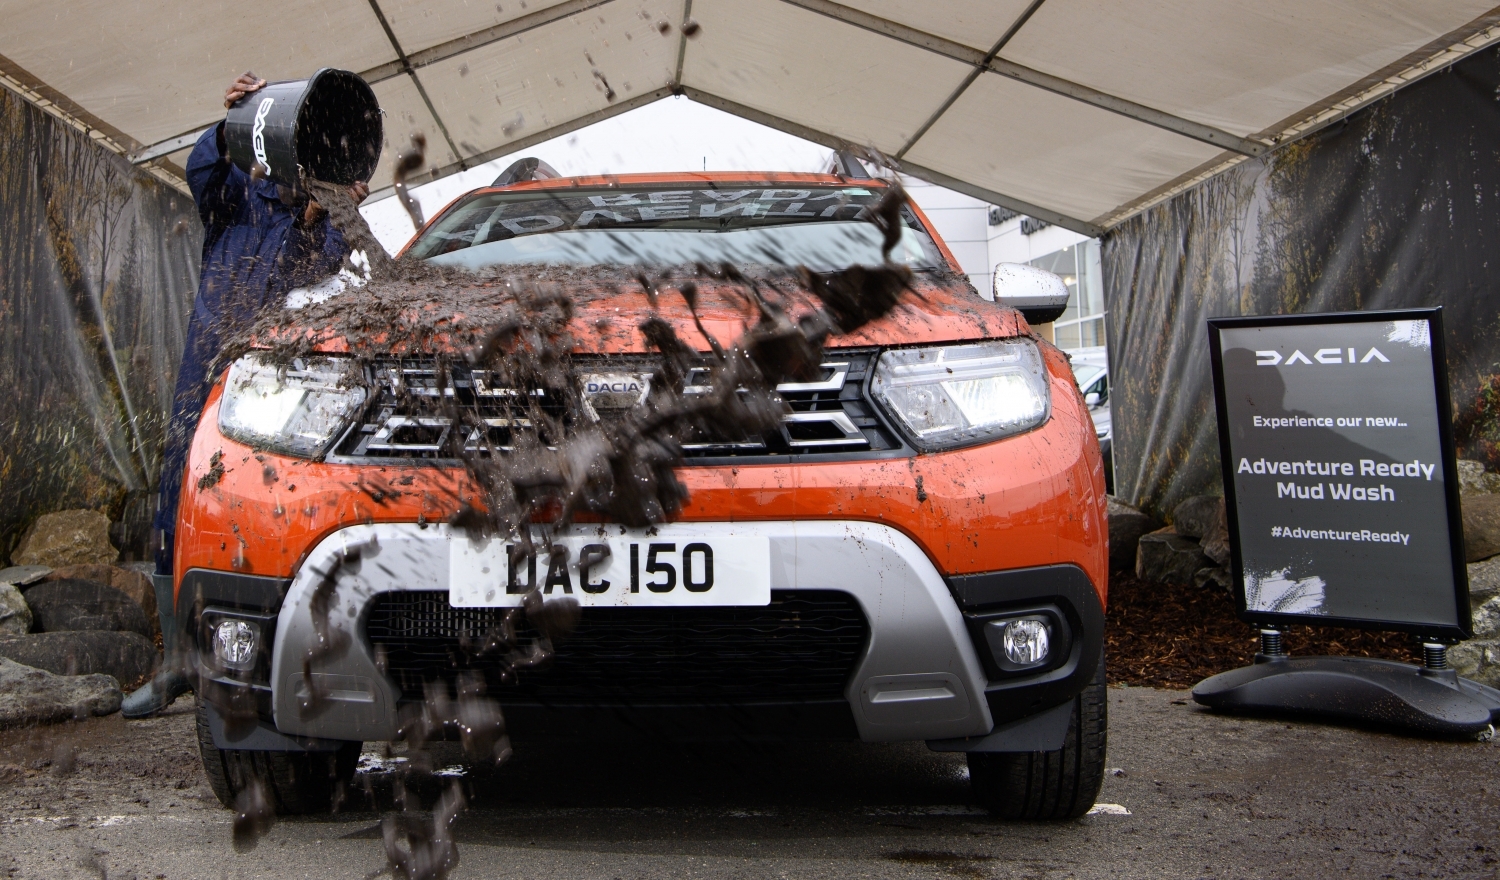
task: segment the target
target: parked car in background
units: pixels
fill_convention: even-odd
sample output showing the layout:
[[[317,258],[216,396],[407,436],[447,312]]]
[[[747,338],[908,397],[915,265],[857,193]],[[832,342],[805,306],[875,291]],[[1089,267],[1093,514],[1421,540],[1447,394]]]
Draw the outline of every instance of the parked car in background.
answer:
[[[1112,459],[1112,427],[1107,349],[1101,346],[1067,350],[1075,377],[1093,422],[1103,458],[1107,491],[1112,494],[1114,490]]]

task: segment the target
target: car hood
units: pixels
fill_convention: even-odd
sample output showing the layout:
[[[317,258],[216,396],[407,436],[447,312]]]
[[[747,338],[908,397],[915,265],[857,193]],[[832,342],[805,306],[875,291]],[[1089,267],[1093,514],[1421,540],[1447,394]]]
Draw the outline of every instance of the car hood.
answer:
[[[371,345],[394,352],[410,351],[418,342],[426,349],[464,349],[498,321],[517,295],[562,295],[571,301],[572,318],[566,329],[576,353],[627,354],[649,351],[639,325],[653,316],[669,322],[683,342],[705,352],[712,349],[703,332],[729,346],[760,319],[757,309],[746,293],[747,284],[709,278],[651,279],[570,269],[555,269],[503,278],[448,277],[440,281],[386,282],[364,286],[342,281],[292,292],[288,302],[290,310],[280,325],[262,329],[257,341],[275,347],[277,338],[316,336],[318,350],[333,353]],[[936,343],[1028,335],[1031,329],[1017,310],[980,298],[964,278],[948,272],[917,272],[893,312],[849,334],[832,337],[827,343],[834,347]],[[794,320],[819,308],[819,302],[795,276],[785,274],[754,279],[766,300],[780,303]],[[695,292],[697,320],[682,289]]]

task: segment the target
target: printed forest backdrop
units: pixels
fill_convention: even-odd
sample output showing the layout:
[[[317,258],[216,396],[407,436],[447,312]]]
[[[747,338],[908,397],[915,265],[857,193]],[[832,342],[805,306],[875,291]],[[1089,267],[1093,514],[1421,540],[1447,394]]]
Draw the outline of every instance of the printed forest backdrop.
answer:
[[[1102,241],[1109,328],[1116,492],[1126,500],[1163,516],[1186,496],[1222,493],[1206,318],[1224,316],[1443,306],[1458,455],[1500,465],[1500,194],[1500,50],[1486,50],[1367,107],[1337,125],[1260,160],[1247,161],[1121,224]]]
[[[177,364],[196,287],[202,231],[190,198],[138,170],[82,133],[0,87],[0,564],[8,557],[25,528],[43,512],[78,507],[105,509],[117,523],[115,542],[144,548]]]

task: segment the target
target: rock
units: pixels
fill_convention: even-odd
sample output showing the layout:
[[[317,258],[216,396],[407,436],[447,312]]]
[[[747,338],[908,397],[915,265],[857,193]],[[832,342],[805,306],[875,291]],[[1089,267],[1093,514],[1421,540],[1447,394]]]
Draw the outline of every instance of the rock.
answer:
[[[1143,580],[1173,584],[1192,584],[1199,569],[1209,566],[1209,562],[1196,541],[1177,534],[1169,527],[1146,534],[1140,538],[1136,563],[1136,575]]]
[[[1473,610],[1474,640],[1479,641],[1483,640],[1490,641],[1500,640],[1500,597],[1495,597],[1481,604]]]
[[[1474,637],[1449,649],[1449,662],[1462,676],[1493,687],[1500,687],[1500,556],[1468,565],[1468,570]]]
[[[1481,462],[1469,460],[1457,460],[1457,469],[1461,496],[1492,494],[1500,493],[1500,474],[1486,472],[1485,465]]]
[[[1221,567],[1229,566],[1231,559],[1231,551],[1226,511],[1222,499],[1220,499],[1217,516],[1201,536],[1199,542],[1204,554]]]
[[[42,565],[54,567],[86,563],[113,563],[120,554],[109,542],[109,519],[104,514],[89,510],[70,510],[42,515],[28,530],[22,540],[19,548],[12,556],[12,562],[17,565]]]
[[[1500,557],[1467,565],[1471,601],[1476,608],[1490,599],[1500,595]]]
[[[1493,688],[1500,688],[1500,642],[1474,642],[1470,641],[1450,648],[1448,654],[1449,664],[1463,677]]]
[[[1120,501],[1115,496],[1107,496],[1107,513],[1109,544],[1109,563],[1111,572],[1129,572],[1134,569],[1137,552],[1137,544],[1141,536],[1160,527],[1160,523],[1150,516]]]
[[[134,632],[149,638],[153,632],[141,606],[123,592],[105,584],[87,580],[66,579],[44,582],[29,588],[25,597],[33,612],[36,627],[40,632],[124,631]]]
[[[1500,554],[1500,495],[1492,494],[1468,495],[1462,498],[1462,520],[1467,562],[1477,562]]]
[[[138,570],[105,564],[85,564],[57,568],[45,577],[44,581],[71,579],[87,580],[105,584],[123,593],[140,605],[146,616],[149,636],[154,636],[160,627],[154,586],[150,577]]]
[[[1450,648],[1448,654],[1450,665],[1466,678],[1494,687],[1500,687],[1500,596],[1495,596],[1481,603],[1476,602],[1473,611],[1474,638]]]
[[[130,685],[150,675],[158,664],[159,656],[152,642],[139,634],[131,632],[86,631],[37,633],[0,639],[0,657],[60,675],[78,675],[106,673],[115,677],[118,682]]]
[[[0,636],[24,636],[31,631],[31,606],[26,605],[26,597],[21,596],[21,591],[8,583],[0,582]]]
[[[1200,568],[1193,576],[1193,585],[1200,588],[1211,587],[1223,590],[1227,592],[1232,591],[1232,579],[1228,570],[1222,567],[1215,566]]]
[[[23,635],[30,632],[33,622],[33,616],[30,608],[19,590],[12,584],[0,582],[0,636]]]
[[[1224,518],[1224,503],[1222,497],[1205,495],[1191,497],[1178,504],[1172,512],[1172,525],[1177,534],[1189,538],[1200,539],[1212,529],[1215,523]]]
[[[51,571],[50,567],[25,565],[26,566],[12,566],[0,570],[0,583],[8,583],[19,587],[28,585],[41,580]]]
[[[44,723],[51,723],[96,715],[107,715],[119,710],[123,696],[117,681],[109,675],[98,674],[75,676],[58,675],[0,658],[0,727]]]

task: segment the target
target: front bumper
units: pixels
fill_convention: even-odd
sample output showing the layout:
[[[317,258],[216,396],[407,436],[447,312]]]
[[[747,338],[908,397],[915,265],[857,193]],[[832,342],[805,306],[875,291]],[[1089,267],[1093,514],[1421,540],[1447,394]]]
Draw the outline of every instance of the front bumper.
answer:
[[[888,526],[860,522],[680,523],[658,527],[661,539],[745,535],[769,538],[772,590],[836,589],[854,596],[868,621],[868,639],[844,692],[860,738],[868,742],[968,736],[988,732],[993,724],[984,696],[986,681],[983,666],[965,630],[965,622],[944,580],[913,541]],[[395,736],[398,693],[379,669],[360,624],[375,595],[388,591],[448,589],[450,528],[378,523],[343,529],[316,545],[292,580],[279,614],[271,670],[272,706],[276,727],[284,733],[335,739],[387,740]],[[367,552],[358,569],[340,568],[328,623],[349,636],[349,650],[312,667],[334,704],[315,718],[302,717],[298,697],[307,692],[302,660],[319,639],[311,602],[323,574],[350,548],[369,545],[373,538],[374,554]]]
[[[1095,592],[1080,569],[1072,566],[945,580],[913,540],[889,527],[863,521],[668,524],[658,528],[662,539],[740,535],[765,536],[769,541],[772,591],[833,590],[853,598],[867,621],[867,634],[843,689],[843,701],[855,735],[863,741],[944,740],[983,737],[1001,723],[1042,711],[1072,697],[1088,678],[1077,673],[1096,661],[1102,640],[1102,617]],[[448,589],[451,528],[408,523],[352,526],[333,533],[312,550],[279,597],[267,692],[261,702],[281,734],[325,740],[390,740],[396,735],[398,702],[418,695],[403,694],[381,667],[364,633],[372,605],[382,593]],[[987,616],[1041,603],[1060,608],[1073,632],[1067,659],[1043,672],[1006,678],[983,653],[981,628]],[[311,717],[300,708],[309,672],[328,696],[327,707]],[[224,604],[246,607],[266,604],[275,589],[258,602],[205,595],[190,600],[200,608]],[[303,664],[320,639],[330,638],[348,648]],[[782,736],[799,738],[797,712],[778,715]],[[352,548],[365,548],[359,565],[337,564]],[[318,603],[313,598],[329,571],[337,572]],[[327,628],[321,638],[315,606],[326,608]],[[183,584],[212,582],[196,571]],[[693,706],[660,707],[680,716]],[[519,727],[528,716],[512,714],[512,727]]]

